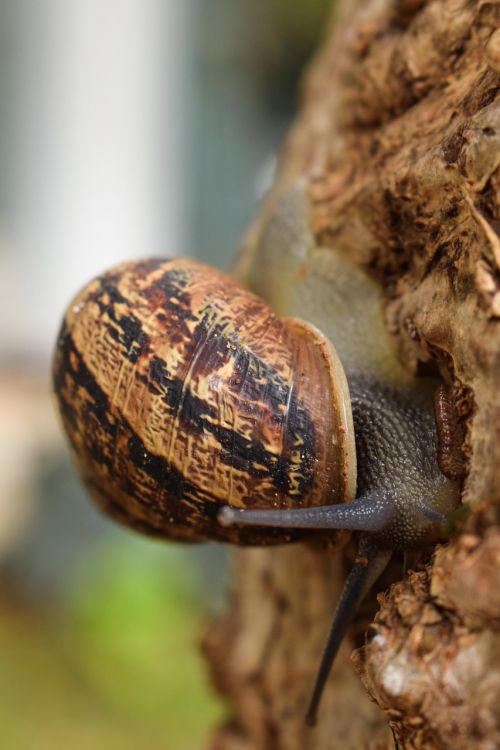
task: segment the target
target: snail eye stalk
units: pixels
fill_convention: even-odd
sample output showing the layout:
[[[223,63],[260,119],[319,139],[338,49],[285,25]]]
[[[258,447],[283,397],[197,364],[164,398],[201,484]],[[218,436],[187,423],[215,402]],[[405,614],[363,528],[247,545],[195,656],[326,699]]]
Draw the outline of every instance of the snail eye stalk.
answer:
[[[380,494],[372,493],[351,502],[316,507],[287,510],[252,510],[238,509],[227,506],[223,507],[218,515],[219,523],[226,527],[234,525],[264,526],[294,529],[309,529],[313,530],[344,529],[356,531],[375,532],[383,530],[390,521],[393,513],[391,507]]]

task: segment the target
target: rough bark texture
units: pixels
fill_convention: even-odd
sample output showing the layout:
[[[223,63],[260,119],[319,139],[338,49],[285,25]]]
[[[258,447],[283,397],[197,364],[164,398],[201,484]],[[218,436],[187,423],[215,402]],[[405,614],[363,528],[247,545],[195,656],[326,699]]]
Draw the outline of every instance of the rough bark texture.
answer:
[[[489,750],[500,747],[500,323],[500,9],[498,3],[475,0],[345,0],[305,81],[300,115],[284,149],[277,191],[299,173],[310,176],[314,229],[320,243],[343,248],[380,280],[388,325],[402,360],[414,371],[438,371],[451,386],[466,435],[467,472],[462,495],[471,511],[458,525],[449,544],[438,548],[431,559],[404,577],[397,560],[378,589],[400,580],[379,597],[379,610],[364,646],[366,626],[377,608],[373,596],[354,624],[328,685],[316,730],[303,728],[303,714],[330,619],[352,552],[352,544],[336,550],[307,545],[238,551],[234,559],[235,577],[229,615],[211,627],[204,641],[218,689],[230,700],[231,722],[217,733],[210,746],[219,750],[374,748],[474,748]],[[348,659],[355,645],[354,668]]]

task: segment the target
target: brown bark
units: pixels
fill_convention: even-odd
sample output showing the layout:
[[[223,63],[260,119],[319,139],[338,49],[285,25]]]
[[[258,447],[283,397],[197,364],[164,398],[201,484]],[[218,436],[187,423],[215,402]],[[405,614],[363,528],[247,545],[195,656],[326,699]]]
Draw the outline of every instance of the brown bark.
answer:
[[[348,659],[354,645],[362,645],[368,617],[375,612],[374,596],[363,608],[340,655],[326,691],[317,729],[303,728],[303,713],[330,619],[352,552],[352,544],[336,550],[308,545],[237,551],[234,558],[235,577],[229,615],[211,627],[204,642],[219,690],[229,699],[232,721],[215,735],[211,747],[223,750],[370,748],[393,747],[391,732],[401,748],[500,748],[500,347],[500,5],[482,0],[343,0],[337,18],[305,80],[300,116],[284,148],[277,192],[298,174],[310,176],[314,231],[320,243],[343,248],[380,280],[388,325],[402,360],[413,371],[438,371],[451,384],[466,436],[467,473],[462,492],[471,512],[458,526],[449,544],[439,548],[427,564],[405,576],[396,563],[387,574],[398,581],[381,597],[370,640],[353,657],[356,673]]]

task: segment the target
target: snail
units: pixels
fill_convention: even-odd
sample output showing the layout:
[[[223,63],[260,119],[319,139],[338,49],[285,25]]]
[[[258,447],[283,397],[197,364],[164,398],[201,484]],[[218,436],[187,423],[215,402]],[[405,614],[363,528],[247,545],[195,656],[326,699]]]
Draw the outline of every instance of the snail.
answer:
[[[458,480],[462,471],[452,401],[434,380],[412,377],[398,361],[383,323],[377,284],[341,252],[316,246],[309,226],[307,186],[301,181],[286,192],[240,258],[237,276],[244,283],[194,260],[151,258],[122,264],[95,279],[77,295],[66,312],[56,346],[53,370],[54,389],[79,472],[96,503],[113,518],[148,535],[185,542],[215,540],[241,544],[279,544],[347,528],[360,533],[359,555],[349,575],[335,613],[305,721],[314,725],[321,694],[342,638],[359,602],[387,565],[393,552],[431,543],[440,537],[442,524],[458,504]]]

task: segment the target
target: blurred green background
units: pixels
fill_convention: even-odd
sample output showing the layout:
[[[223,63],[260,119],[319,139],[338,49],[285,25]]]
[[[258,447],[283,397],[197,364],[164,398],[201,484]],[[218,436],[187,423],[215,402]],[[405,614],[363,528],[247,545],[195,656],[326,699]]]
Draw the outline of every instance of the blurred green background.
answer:
[[[0,314],[0,750],[115,749],[187,750],[204,746],[215,723],[224,719],[227,709],[213,691],[197,648],[207,620],[222,613],[229,580],[229,550],[215,544],[184,547],[145,540],[104,520],[88,501],[73,472],[50,398],[50,353],[64,305],[78,287],[103,267],[133,254],[183,253],[226,267],[270,180],[275,153],[294,115],[300,72],[320,39],[330,7],[328,0],[270,0],[259,5],[247,0],[107,0],[40,0],[0,1]]]

